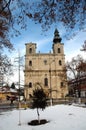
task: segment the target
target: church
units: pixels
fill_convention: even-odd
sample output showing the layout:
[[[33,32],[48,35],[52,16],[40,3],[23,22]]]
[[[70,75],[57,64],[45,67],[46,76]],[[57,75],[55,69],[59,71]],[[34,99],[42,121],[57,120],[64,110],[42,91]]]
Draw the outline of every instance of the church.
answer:
[[[48,96],[49,98],[56,99],[64,98],[67,94],[68,92],[67,79],[65,65],[65,58],[64,49],[64,45],[65,44],[61,43],[61,39],[62,40],[57,29],[55,29],[53,41],[52,46],[52,52],[46,53],[36,53],[36,43],[27,43],[25,44],[26,48],[25,61],[25,68],[24,73],[25,83],[24,92],[26,100],[30,100],[29,99],[34,89],[38,87],[40,88],[42,87]]]

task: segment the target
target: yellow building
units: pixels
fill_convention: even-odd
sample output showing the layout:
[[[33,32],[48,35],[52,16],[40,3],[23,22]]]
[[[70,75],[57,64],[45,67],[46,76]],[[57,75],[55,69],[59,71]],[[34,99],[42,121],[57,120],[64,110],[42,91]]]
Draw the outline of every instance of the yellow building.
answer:
[[[30,95],[31,95],[33,90],[37,87],[42,87],[46,92],[50,98],[56,99],[65,97],[65,96],[68,92],[67,86],[66,73],[65,68],[64,70],[65,64],[64,46],[64,45],[65,44],[61,43],[61,39],[59,35],[59,33],[57,29],[55,29],[53,43],[52,48],[52,52],[48,53],[36,53],[36,43],[26,43],[26,47],[25,62],[25,68],[24,72],[25,76],[25,86],[24,91],[26,100],[27,99],[29,99]]]
[[[8,96],[11,96],[11,92],[9,91],[7,92],[0,92],[0,101],[8,100],[7,99],[6,97]]]

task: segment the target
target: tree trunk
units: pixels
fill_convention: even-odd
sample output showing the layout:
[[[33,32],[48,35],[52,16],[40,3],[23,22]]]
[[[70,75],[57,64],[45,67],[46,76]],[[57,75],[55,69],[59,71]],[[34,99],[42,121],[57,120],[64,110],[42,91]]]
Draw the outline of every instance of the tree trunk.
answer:
[[[38,122],[40,125],[40,115],[37,107],[37,112],[38,118]]]

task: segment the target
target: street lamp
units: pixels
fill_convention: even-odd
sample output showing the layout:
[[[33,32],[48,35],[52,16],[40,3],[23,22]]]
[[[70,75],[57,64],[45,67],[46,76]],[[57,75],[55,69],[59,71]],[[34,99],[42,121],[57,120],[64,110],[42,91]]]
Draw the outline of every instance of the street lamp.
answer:
[[[49,64],[49,69],[50,81],[50,104],[52,107],[52,89],[51,76],[51,64],[56,60],[52,60]]]
[[[20,108],[21,108],[20,95],[20,51],[19,53],[19,125],[21,125],[21,113]]]
[[[18,57],[16,57],[17,61],[14,62],[18,62],[18,76],[19,82],[18,80],[19,84],[18,82],[19,90],[19,99],[18,103],[19,107],[18,105],[19,109],[19,124],[17,125],[21,125],[21,112],[20,108],[21,108],[20,95],[20,57],[21,59],[20,54],[20,50],[19,53]]]

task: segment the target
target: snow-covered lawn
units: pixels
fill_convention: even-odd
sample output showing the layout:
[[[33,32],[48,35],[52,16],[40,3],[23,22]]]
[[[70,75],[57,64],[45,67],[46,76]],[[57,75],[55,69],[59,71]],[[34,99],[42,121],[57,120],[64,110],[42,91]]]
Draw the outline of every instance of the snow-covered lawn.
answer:
[[[36,126],[32,126],[28,125],[28,122],[32,120],[37,119],[37,117],[36,108],[34,111],[33,109],[21,110],[20,111],[15,109],[15,110],[5,112],[1,112],[0,115],[0,130],[86,130],[86,108],[78,107],[70,105],[55,105],[57,106],[48,107],[43,111],[40,110],[40,113],[41,119],[46,119],[50,122],[49,123],[42,125]],[[20,116],[21,125],[19,127],[18,123],[19,125],[19,114]]]

